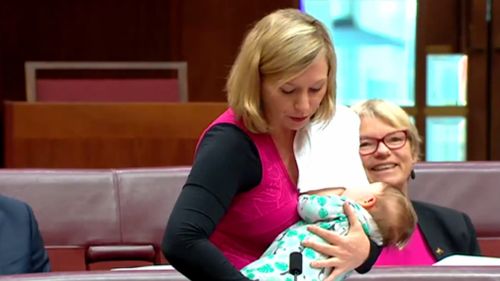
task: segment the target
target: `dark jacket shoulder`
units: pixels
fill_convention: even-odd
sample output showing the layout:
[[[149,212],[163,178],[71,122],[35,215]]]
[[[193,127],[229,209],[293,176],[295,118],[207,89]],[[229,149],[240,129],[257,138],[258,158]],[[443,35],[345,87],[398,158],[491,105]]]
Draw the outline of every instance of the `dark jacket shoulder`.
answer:
[[[451,220],[455,223],[464,223],[468,220],[471,221],[467,214],[454,209],[433,204],[425,202],[412,200],[413,205],[419,216],[421,214],[427,218],[431,215],[435,220],[442,221],[445,223],[449,223]]]
[[[26,203],[13,198],[6,197],[0,195],[0,242],[0,274],[11,274],[41,272],[51,271],[49,261],[37,223],[31,207]]]
[[[26,203],[21,201],[14,198],[4,196],[0,194],[0,215],[3,221],[17,221],[21,223],[27,223],[29,219],[29,214],[30,208]]]
[[[412,201],[414,207],[418,217],[418,224],[430,248],[437,260],[439,260],[447,256],[455,254],[472,255],[480,255],[480,251],[474,227],[468,215],[457,210],[428,203],[419,201]]]

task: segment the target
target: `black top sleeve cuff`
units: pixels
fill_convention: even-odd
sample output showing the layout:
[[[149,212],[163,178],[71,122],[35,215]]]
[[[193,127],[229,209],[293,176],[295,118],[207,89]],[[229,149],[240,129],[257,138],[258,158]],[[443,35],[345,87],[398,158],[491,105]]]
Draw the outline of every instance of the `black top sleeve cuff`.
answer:
[[[372,267],[375,263],[381,253],[382,247],[377,245],[376,243],[371,240],[370,241],[370,251],[368,257],[362,265],[355,269],[357,272],[362,274],[368,272]]]

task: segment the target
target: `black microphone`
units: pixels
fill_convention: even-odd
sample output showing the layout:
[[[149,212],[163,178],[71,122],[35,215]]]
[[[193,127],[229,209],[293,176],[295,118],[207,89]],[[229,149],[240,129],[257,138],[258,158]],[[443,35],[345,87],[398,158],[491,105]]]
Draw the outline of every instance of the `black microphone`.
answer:
[[[301,274],[302,272],[302,254],[299,252],[292,252],[289,257],[289,273],[293,275],[295,280],[297,280],[297,276]]]

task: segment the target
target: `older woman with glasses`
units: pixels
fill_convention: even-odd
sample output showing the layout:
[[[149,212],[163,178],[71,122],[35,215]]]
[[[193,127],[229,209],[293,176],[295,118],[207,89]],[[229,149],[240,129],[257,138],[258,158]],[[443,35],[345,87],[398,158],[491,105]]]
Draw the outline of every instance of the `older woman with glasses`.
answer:
[[[408,182],[410,178],[414,178],[413,166],[419,159],[421,141],[417,130],[404,110],[397,105],[383,100],[369,100],[350,107],[359,115],[361,121],[360,130],[360,145],[359,152],[367,175],[370,182],[385,182],[398,188],[408,196]],[[422,202],[412,201],[418,217],[418,226],[415,230],[406,247],[402,250],[392,247],[387,247],[383,249],[375,265],[430,265],[443,258],[452,254],[481,255],[474,228],[467,214],[450,209]]]

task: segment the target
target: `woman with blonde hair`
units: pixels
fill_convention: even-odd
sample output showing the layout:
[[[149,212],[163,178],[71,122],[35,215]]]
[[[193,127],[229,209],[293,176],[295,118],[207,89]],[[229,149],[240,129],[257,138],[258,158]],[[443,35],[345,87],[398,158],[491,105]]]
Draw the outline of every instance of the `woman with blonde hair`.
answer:
[[[216,119],[203,133],[200,139],[192,169],[168,222],[163,243],[163,251],[168,261],[191,280],[249,280],[240,273],[239,269],[260,257],[267,247],[279,233],[299,220],[297,211],[298,193],[297,186],[298,170],[293,148],[294,138],[297,131],[313,121],[323,122],[331,119],[334,115],[336,62],[333,46],[326,29],[319,21],[295,9],[276,10],[258,21],[245,38],[227,81],[227,90],[229,109]],[[358,271],[363,272],[369,269],[379,253],[379,248],[368,239],[350,207],[345,207],[351,226],[349,234],[344,237],[318,227],[310,227],[310,231],[323,238],[329,244],[307,241],[303,244],[331,258],[312,262],[311,266],[321,268],[333,268],[332,273],[324,280],[332,280],[343,273],[358,267]]]

